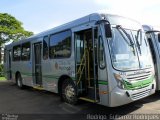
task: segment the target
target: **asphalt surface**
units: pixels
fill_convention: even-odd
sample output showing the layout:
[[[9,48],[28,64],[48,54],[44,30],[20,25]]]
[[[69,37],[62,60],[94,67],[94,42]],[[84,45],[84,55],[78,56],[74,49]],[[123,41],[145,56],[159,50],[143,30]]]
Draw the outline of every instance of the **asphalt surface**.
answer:
[[[62,102],[57,94],[51,93],[51,92],[35,90],[35,89],[27,87],[27,88],[22,90],[18,88],[17,87],[14,83],[7,81],[2,81],[4,82],[0,82],[0,119],[4,120],[8,120],[5,118],[10,118],[10,120],[14,118],[14,120],[29,120],[33,119],[35,120],[39,120],[66,119],[70,120],[73,119],[79,120],[84,119],[96,119],[98,115],[100,120],[101,118],[105,119],[109,116],[111,117],[107,118],[108,119],[115,119],[111,116],[113,115],[117,115],[115,118],[119,117],[120,116],[125,116],[131,114],[160,114],[160,92],[157,92],[157,93],[153,95],[138,101],[119,107],[113,108],[106,107],[101,105],[91,103],[83,101],[81,101],[76,105],[72,105]],[[160,115],[159,118],[156,119],[160,119]]]

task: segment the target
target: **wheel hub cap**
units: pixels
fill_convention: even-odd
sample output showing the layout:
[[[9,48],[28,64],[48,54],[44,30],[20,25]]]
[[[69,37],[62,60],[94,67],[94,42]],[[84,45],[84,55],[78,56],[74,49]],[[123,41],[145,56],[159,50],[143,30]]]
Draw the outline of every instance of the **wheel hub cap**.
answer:
[[[68,100],[69,98],[71,100],[75,95],[74,88],[72,86],[68,85],[65,90],[65,94]]]

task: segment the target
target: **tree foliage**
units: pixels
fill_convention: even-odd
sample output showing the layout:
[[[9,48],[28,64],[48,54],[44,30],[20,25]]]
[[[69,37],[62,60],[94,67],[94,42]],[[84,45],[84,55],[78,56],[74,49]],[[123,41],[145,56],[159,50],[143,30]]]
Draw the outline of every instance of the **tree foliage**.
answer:
[[[28,31],[24,30],[23,26],[22,28],[22,23],[14,17],[6,13],[0,13],[0,45],[1,45],[11,40],[16,41],[17,41],[23,38],[28,37],[34,34],[33,33],[33,32]]]

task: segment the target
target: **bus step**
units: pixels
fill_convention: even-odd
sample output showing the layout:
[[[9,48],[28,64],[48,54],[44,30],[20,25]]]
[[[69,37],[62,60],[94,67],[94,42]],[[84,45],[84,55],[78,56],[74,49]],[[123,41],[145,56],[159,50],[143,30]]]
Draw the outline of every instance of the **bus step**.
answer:
[[[32,88],[39,90],[43,90],[45,89],[41,86],[35,86]]]
[[[97,103],[99,101],[91,99],[90,99],[86,97],[81,97],[78,99],[82,100],[94,103]]]

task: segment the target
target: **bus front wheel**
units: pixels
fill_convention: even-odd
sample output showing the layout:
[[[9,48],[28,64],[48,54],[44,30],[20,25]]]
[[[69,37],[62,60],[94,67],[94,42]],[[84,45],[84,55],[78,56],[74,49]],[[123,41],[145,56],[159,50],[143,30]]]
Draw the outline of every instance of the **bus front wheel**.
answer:
[[[65,80],[62,84],[62,96],[61,94],[62,100],[64,100],[66,102],[70,104],[76,104],[78,100],[77,96],[76,87],[74,83],[70,80]]]

